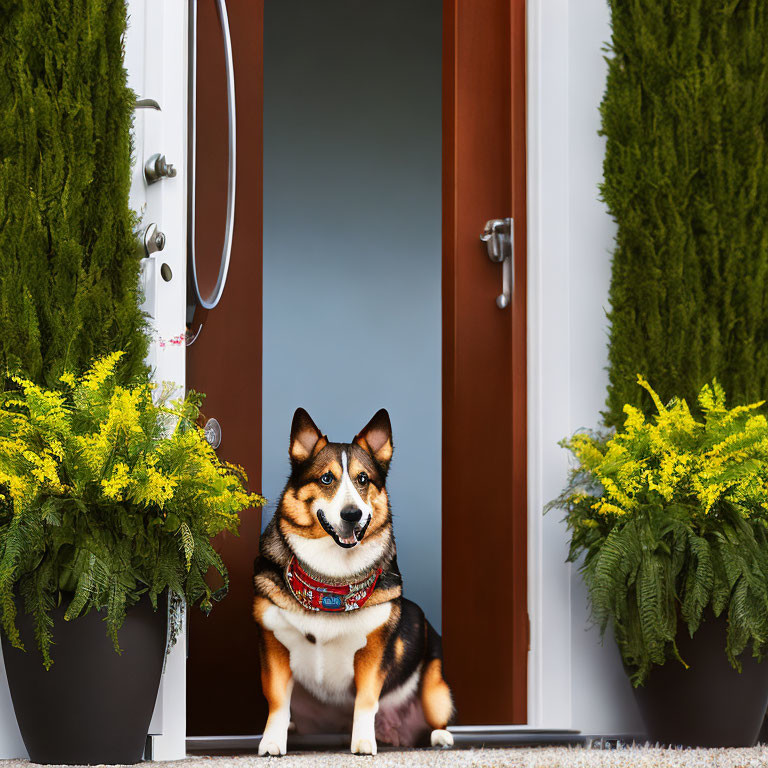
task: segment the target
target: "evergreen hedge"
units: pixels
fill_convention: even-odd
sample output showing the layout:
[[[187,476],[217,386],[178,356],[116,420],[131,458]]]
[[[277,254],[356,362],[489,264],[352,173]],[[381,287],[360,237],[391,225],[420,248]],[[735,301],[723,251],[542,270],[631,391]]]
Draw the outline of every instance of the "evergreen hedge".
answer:
[[[76,373],[86,369],[92,358],[119,349],[126,351],[123,375],[126,379],[143,371],[147,344],[143,316],[138,307],[139,252],[133,230],[137,222],[128,204],[131,175],[131,127],[135,95],[128,88],[122,59],[126,14],[125,0],[5,0],[0,9],[0,370],[20,371],[37,382],[53,384],[65,368]]]
[[[602,195],[618,225],[610,291],[609,391],[604,419],[609,427],[624,423],[623,404],[632,403],[649,415],[654,409],[649,395],[635,384],[638,372],[648,378],[665,402],[673,396],[685,397],[694,408],[700,388],[716,376],[736,404],[768,397],[768,154],[765,143],[768,126],[768,4],[763,0],[609,0],[613,20],[607,85],[602,107],[602,132],[607,139]]]

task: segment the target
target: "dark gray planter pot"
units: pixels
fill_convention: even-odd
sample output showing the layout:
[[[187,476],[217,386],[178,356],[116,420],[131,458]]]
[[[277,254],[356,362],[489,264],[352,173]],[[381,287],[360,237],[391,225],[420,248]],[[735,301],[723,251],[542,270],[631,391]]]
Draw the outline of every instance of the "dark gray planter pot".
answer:
[[[691,639],[685,627],[678,635],[678,648],[689,669],[672,660],[660,667],[653,668],[645,685],[634,690],[647,731],[648,739],[654,743],[695,747],[749,747],[756,743],[768,704],[768,660],[759,664],[748,651],[741,655],[742,673],[735,672],[725,655],[726,637],[726,619],[709,616]]]
[[[68,622],[63,619],[65,605],[53,611],[54,625],[53,667],[46,672],[35,643],[31,618],[20,610],[17,621],[26,652],[13,648],[3,635],[2,642],[4,661],[14,708],[23,740],[33,763],[52,764],[132,764],[141,761],[161,676],[166,638],[167,606],[165,599],[160,600],[157,612],[153,610],[146,596],[128,611],[119,635],[122,654],[118,655],[107,635],[102,612],[95,611]]]

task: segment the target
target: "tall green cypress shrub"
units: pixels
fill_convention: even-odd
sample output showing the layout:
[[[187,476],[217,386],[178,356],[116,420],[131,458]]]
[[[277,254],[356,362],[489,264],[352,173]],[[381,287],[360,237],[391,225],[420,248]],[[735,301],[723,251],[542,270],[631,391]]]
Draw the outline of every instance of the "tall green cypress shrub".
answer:
[[[635,382],[637,373],[645,374],[664,400],[682,395],[693,408],[702,384],[717,376],[734,403],[768,398],[768,154],[765,143],[768,126],[768,1],[756,0],[609,0],[613,20],[607,86],[602,106],[602,132],[607,138],[602,195],[618,225],[610,291],[609,388],[605,421],[608,426],[623,424],[622,404],[629,402],[652,413],[651,399]]]
[[[140,373],[147,347],[143,317],[138,307],[139,253],[133,231],[136,220],[128,205],[131,170],[131,129],[134,95],[128,88],[122,60],[126,13],[125,0],[5,0],[0,8],[0,369],[20,370],[41,383],[55,383],[63,370],[82,371],[92,357],[121,348],[127,352],[123,376]]]

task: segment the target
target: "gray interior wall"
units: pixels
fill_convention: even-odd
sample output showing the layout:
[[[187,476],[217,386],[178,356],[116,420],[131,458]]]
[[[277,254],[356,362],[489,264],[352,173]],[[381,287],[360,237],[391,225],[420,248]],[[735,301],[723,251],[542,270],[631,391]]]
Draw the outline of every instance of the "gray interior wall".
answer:
[[[264,259],[263,492],[272,502],[265,511],[264,524],[270,518],[288,471],[288,438],[293,409],[303,405],[330,440],[349,441],[379,407],[388,408],[393,424],[395,451],[389,482],[399,559],[407,597],[418,602],[438,629],[440,625],[441,509],[441,0],[267,0],[265,9],[264,120]]]

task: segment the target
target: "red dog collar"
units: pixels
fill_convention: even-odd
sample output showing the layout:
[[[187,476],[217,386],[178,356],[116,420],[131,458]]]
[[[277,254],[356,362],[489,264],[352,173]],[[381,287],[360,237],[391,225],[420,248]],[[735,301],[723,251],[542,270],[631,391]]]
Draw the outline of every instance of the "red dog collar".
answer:
[[[332,585],[319,581],[310,576],[300,565],[294,555],[287,567],[285,573],[285,580],[290,590],[296,599],[305,609],[315,611],[345,612],[355,610],[363,606],[373,592],[379,576],[383,572],[380,567],[373,571],[362,580],[348,584]]]

